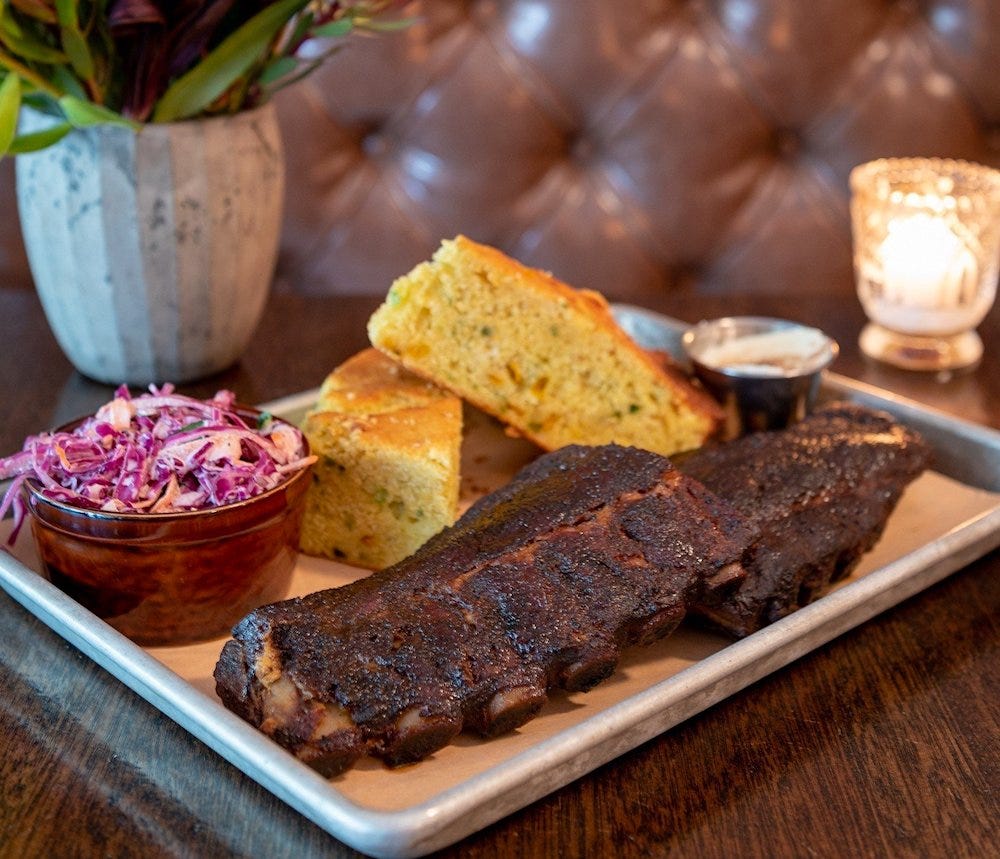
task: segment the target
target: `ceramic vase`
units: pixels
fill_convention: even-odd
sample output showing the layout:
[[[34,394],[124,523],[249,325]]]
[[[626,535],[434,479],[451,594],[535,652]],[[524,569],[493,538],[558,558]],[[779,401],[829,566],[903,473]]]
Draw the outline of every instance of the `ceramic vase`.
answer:
[[[284,185],[284,159],[280,133],[273,105],[234,115],[143,127],[139,132],[107,125],[74,131],[53,147],[16,158],[18,211],[30,266],[47,319],[62,349],[80,372],[100,382],[140,384],[189,381],[225,369],[239,358],[260,321],[272,281],[279,243]],[[37,130],[52,120],[38,113],[22,118],[22,131]]]

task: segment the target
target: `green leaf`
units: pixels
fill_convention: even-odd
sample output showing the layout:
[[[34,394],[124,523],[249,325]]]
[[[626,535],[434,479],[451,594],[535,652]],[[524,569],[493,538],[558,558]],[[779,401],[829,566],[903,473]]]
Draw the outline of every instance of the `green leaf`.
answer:
[[[288,56],[284,56],[270,63],[264,70],[259,78],[259,82],[265,86],[274,82],[294,72],[298,67],[299,63],[294,57]]]
[[[331,38],[346,36],[354,29],[354,21],[350,17],[346,17],[313,28],[309,34],[314,37]]]
[[[65,63],[67,59],[66,55],[62,52],[30,37],[17,27],[8,27],[8,19],[3,19],[0,23],[0,42],[14,54],[25,60],[34,61],[50,65]]]
[[[325,61],[325,59],[334,53],[334,51],[328,51],[316,58],[304,63],[300,63],[298,69],[294,74],[285,76],[277,80],[273,79],[269,82],[272,92],[288,87],[308,76]]]
[[[23,32],[17,20],[12,16],[11,11],[4,0],[0,0],[0,30],[13,36],[18,37],[23,37]]]
[[[11,154],[24,154],[47,148],[60,140],[74,128],[69,122],[64,122],[41,131],[16,136],[7,151]]]
[[[283,0],[264,9],[232,33],[202,61],[171,84],[156,106],[152,118],[154,122],[171,122],[195,116],[218,98],[254,64],[263,58],[276,35],[294,14],[306,6],[310,0]]]
[[[77,13],[77,5],[76,0],[56,0],[56,12],[58,21],[62,26],[74,29],[79,29],[79,25]]]
[[[21,93],[20,78],[15,74],[7,73],[0,85],[0,155],[6,154],[16,134],[17,124],[21,101]]]
[[[360,18],[355,18],[355,27],[359,29],[363,29],[375,32],[389,32],[400,31],[408,28],[418,20],[417,18],[406,18],[391,20],[381,20],[370,18]]]
[[[24,81],[22,81],[22,107],[29,107],[36,111],[48,115],[62,118],[62,112],[58,105],[58,100],[47,93],[25,87]]]
[[[56,0],[56,10],[60,28],[60,38],[63,49],[76,73],[85,80],[92,79],[94,75],[94,67],[93,60],[87,40],[80,29],[77,13],[77,5],[75,0]]]
[[[42,0],[13,0],[11,5],[15,7],[21,12],[35,19],[49,24],[53,24],[57,22],[56,15],[48,5]]]
[[[9,50],[26,60],[32,61],[48,65],[57,65],[67,62],[67,57],[65,53],[41,43],[33,42],[29,39],[21,40],[9,38],[0,39]]]
[[[66,66],[58,66],[52,70],[51,80],[64,94],[77,97],[81,100],[88,100],[86,92],[79,80]]]
[[[108,124],[120,126],[136,130],[141,128],[141,124],[128,119],[106,107],[72,96],[66,95],[59,98],[59,104],[68,121],[75,127],[80,128],[103,124]]]
[[[72,29],[68,27],[62,27],[60,32],[62,46],[75,72],[83,79],[91,79],[94,74],[93,60],[86,39],[78,29]]]

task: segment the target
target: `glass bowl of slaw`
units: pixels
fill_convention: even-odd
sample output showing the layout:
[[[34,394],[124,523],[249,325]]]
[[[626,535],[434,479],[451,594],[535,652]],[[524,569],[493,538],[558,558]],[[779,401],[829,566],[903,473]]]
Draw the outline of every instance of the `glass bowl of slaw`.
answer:
[[[231,392],[223,391],[208,401],[179,396],[167,385],[133,398],[124,386],[97,413],[27,439],[21,452],[0,461],[0,476],[14,477],[2,504],[15,510],[14,540],[23,521],[29,519],[38,557],[53,584],[125,635],[142,646],[180,645],[224,636],[249,610],[285,597],[297,556],[299,531],[311,461],[307,441],[296,427],[264,412],[237,404]]]

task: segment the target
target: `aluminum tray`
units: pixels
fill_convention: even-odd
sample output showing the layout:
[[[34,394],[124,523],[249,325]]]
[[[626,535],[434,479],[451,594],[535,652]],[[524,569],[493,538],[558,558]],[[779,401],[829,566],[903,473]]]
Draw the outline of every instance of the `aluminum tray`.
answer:
[[[0,551],[0,586],[76,647],[263,786],[337,838],[363,852],[382,857],[419,856],[448,845],[547,794],[690,717],[943,578],[1000,545],[1000,433],[957,420],[917,404],[834,375],[826,375],[822,396],[852,399],[888,410],[923,433],[935,448],[938,470],[921,477],[908,489],[889,522],[884,537],[851,578],[817,602],[739,642],[684,627],[661,643],[630,651],[613,677],[585,695],[556,694],[537,718],[513,734],[486,742],[464,736],[423,763],[391,771],[369,760],[333,780],[325,780],[224,708],[215,696],[210,675],[222,641],[180,648],[142,649],[125,638],[43,579],[28,540],[21,540],[13,556]],[[482,419],[474,421],[467,444],[467,497],[499,483],[530,453],[522,444],[505,438],[495,425]],[[615,309],[622,326],[643,345],[676,351],[682,325],[635,307]],[[301,558],[292,584],[296,594],[357,578],[361,571],[311,558]],[[294,418],[313,401],[312,391],[269,404],[271,410]],[[0,522],[0,539],[10,529]]]

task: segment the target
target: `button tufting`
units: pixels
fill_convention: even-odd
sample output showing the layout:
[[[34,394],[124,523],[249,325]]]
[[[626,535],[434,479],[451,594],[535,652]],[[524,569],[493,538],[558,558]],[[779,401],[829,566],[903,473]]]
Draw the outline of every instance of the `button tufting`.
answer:
[[[595,141],[590,137],[586,135],[580,135],[571,142],[569,149],[570,158],[581,165],[585,165],[594,160],[598,150]]]
[[[361,136],[361,150],[370,158],[378,158],[384,155],[388,148],[388,143],[384,135],[377,131],[370,131]]]
[[[781,157],[787,160],[793,160],[799,156],[803,147],[802,139],[798,132],[792,130],[780,129],[775,132],[775,146],[776,150]]]
[[[363,184],[347,169],[339,182],[293,187],[286,204],[297,232],[286,245],[311,251],[281,258],[303,282],[321,283],[330,291],[384,293],[388,280],[431,254],[442,237],[461,232],[497,245],[578,285],[639,301],[663,289],[719,291],[853,290],[847,178],[853,165],[881,155],[911,153],[949,155],[992,163],[1000,161],[995,57],[1000,53],[1000,14],[986,13],[982,0],[931,2],[868,0],[738,0],[609,4],[605,0],[411,0],[406,11],[426,22],[402,35],[355,42],[306,82],[312,97],[283,94],[285,114],[315,113],[286,144],[292,177],[316,176],[317,170],[295,169],[296,160],[324,156],[336,163],[344,141],[323,129],[356,127],[375,114],[381,122],[356,139],[368,160]],[[406,159],[387,164],[386,124]],[[303,142],[301,131],[312,125],[321,137]],[[312,241],[303,241],[300,230],[316,230]]]

